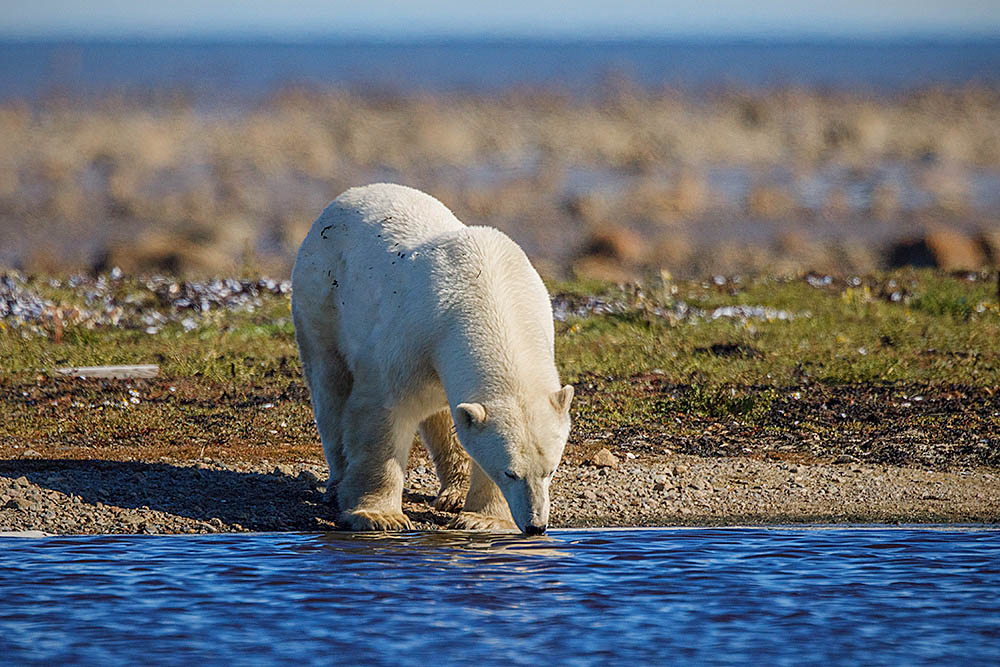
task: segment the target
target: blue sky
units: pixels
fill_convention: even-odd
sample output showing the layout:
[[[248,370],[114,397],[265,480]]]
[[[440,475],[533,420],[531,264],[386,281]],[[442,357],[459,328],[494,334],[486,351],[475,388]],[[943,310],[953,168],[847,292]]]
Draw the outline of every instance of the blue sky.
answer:
[[[592,1],[515,0],[485,4],[462,0],[436,0],[428,2],[392,2],[384,0],[321,1],[209,0],[0,0],[0,37],[267,37],[291,39],[325,36],[396,39],[403,38],[496,36],[625,38],[630,37],[797,37],[807,36],[852,37],[902,36],[915,34],[954,37],[1000,37],[1000,0],[834,0],[823,2],[796,0],[677,0],[661,2],[628,0]]]

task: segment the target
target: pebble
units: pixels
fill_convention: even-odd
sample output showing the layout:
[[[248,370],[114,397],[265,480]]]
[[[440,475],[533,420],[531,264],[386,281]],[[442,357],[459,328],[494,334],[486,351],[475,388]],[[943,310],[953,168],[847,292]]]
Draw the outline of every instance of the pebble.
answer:
[[[298,476],[299,480],[315,488],[320,484],[321,480],[319,476],[311,470],[305,469],[300,472]]]
[[[195,328],[216,310],[251,311],[260,306],[262,294],[287,295],[291,293],[291,282],[262,278],[256,280],[216,279],[201,281],[180,281],[160,275],[130,282],[131,297],[118,298],[117,288],[103,276],[96,278],[76,274],[65,283],[95,307],[72,308],[72,324],[87,327],[102,326],[141,329],[152,335],[160,333],[165,322],[176,322],[187,331]],[[51,318],[56,305],[35,293],[29,280],[17,272],[0,274],[0,321],[25,333],[49,335],[45,325]],[[143,298],[143,292],[151,297]]]
[[[604,449],[624,462],[613,468],[564,463],[552,484],[552,526],[579,526],[581,520],[602,525],[668,525],[684,516],[683,523],[699,522],[705,517],[768,520],[779,510],[823,517],[839,516],[868,517],[875,522],[926,509],[909,501],[927,495],[931,483],[934,496],[949,499],[936,510],[961,521],[992,515],[989,501],[1000,493],[998,476],[970,471],[932,473],[902,469],[865,467],[864,476],[851,473],[860,466],[807,465],[751,460],[684,458],[699,463],[667,463],[660,457],[648,462],[641,456],[628,462]],[[335,523],[337,507],[321,503],[310,486],[321,478],[321,465],[277,464],[281,477],[257,475],[277,469],[275,464],[222,462],[195,475],[195,461],[179,465],[168,460],[137,473],[135,468],[96,470],[84,464],[79,467],[59,465],[59,472],[37,468],[37,462],[18,464],[32,476],[0,477],[0,531],[41,530],[59,533],[212,533],[248,530],[330,530]],[[422,486],[416,494],[407,493],[404,508],[423,530],[442,527],[448,516],[426,512],[426,490]],[[427,477],[434,475],[425,462],[421,464]]]
[[[618,468],[619,459],[607,448],[602,448],[594,455],[590,462],[594,466],[600,468]]]

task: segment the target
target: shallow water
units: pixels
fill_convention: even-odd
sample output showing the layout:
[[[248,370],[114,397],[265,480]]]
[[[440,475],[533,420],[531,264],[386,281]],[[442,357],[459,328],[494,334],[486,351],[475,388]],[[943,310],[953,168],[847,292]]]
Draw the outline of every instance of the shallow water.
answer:
[[[610,76],[623,75],[647,87],[713,88],[722,85],[765,87],[784,85],[842,88],[887,89],[969,82],[996,83],[1000,78],[1000,39],[940,42],[909,39],[829,42],[692,40],[688,41],[548,41],[546,40],[449,40],[408,43],[319,41],[282,44],[263,42],[135,41],[0,41],[0,100],[33,99],[59,92],[84,96],[109,90],[182,90],[198,98],[232,104],[234,97],[261,95],[291,82],[323,86],[346,86],[363,90],[489,91],[517,86],[553,86],[578,93],[596,88]]]
[[[0,643],[6,663],[89,663],[93,664],[218,662],[427,665],[479,662],[485,664],[813,663],[856,664],[997,664],[1000,650],[1000,529],[876,528],[756,528],[557,531],[544,539],[452,533],[415,533],[399,535],[299,534],[62,537],[0,540]]]

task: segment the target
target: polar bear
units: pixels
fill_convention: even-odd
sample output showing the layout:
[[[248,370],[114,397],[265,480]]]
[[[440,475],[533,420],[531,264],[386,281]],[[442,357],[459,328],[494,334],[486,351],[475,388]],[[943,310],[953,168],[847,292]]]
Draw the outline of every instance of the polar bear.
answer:
[[[441,486],[435,507],[459,512],[451,527],[476,530],[520,530],[528,534],[543,534],[549,518],[549,487],[570,432],[571,385],[561,386],[554,361],[554,331],[550,301],[543,283],[519,246],[497,229],[465,226],[440,201],[418,190],[395,184],[375,184],[349,189],[332,202],[315,221],[298,252],[293,271],[292,309],[297,343],[340,513],[338,524],[354,530],[399,530],[413,527],[400,505],[408,455],[416,430],[431,455]]]

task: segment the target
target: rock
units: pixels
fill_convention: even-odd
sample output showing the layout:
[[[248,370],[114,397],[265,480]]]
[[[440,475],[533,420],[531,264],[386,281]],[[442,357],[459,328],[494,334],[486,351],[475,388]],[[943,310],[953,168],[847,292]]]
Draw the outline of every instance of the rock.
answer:
[[[984,265],[986,259],[981,245],[976,240],[959,231],[940,227],[920,237],[901,240],[889,248],[888,259],[889,266],[895,268],[904,266],[933,267],[948,271],[978,269]]]
[[[619,282],[628,282],[636,279],[635,266],[642,262],[646,254],[647,242],[629,228],[616,226],[607,226],[592,233],[576,256],[572,266],[574,274],[581,278]]]
[[[617,468],[619,462],[617,457],[612,452],[606,448],[602,448],[594,455],[590,462],[591,465],[600,468]]]
[[[835,459],[834,463],[839,464],[843,464],[854,463],[858,461],[856,457],[846,454],[842,454]]]
[[[15,497],[5,505],[5,509],[27,510],[32,508],[33,503],[25,498],[19,497]]]
[[[293,468],[287,464],[277,464],[273,471],[271,475],[280,476],[292,476],[294,472]]]
[[[689,466],[682,464],[676,464],[673,468],[673,474],[678,475],[683,474],[689,471]]]
[[[665,484],[662,482],[656,482],[653,486],[654,491],[661,491],[665,490]]]
[[[299,481],[303,482],[315,488],[319,485],[321,481],[319,476],[311,470],[306,469],[300,472],[298,476]]]
[[[707,481],[697,478],[689,483],[689,485],[692,489],[699,490],[707,490],[711,488]]]

